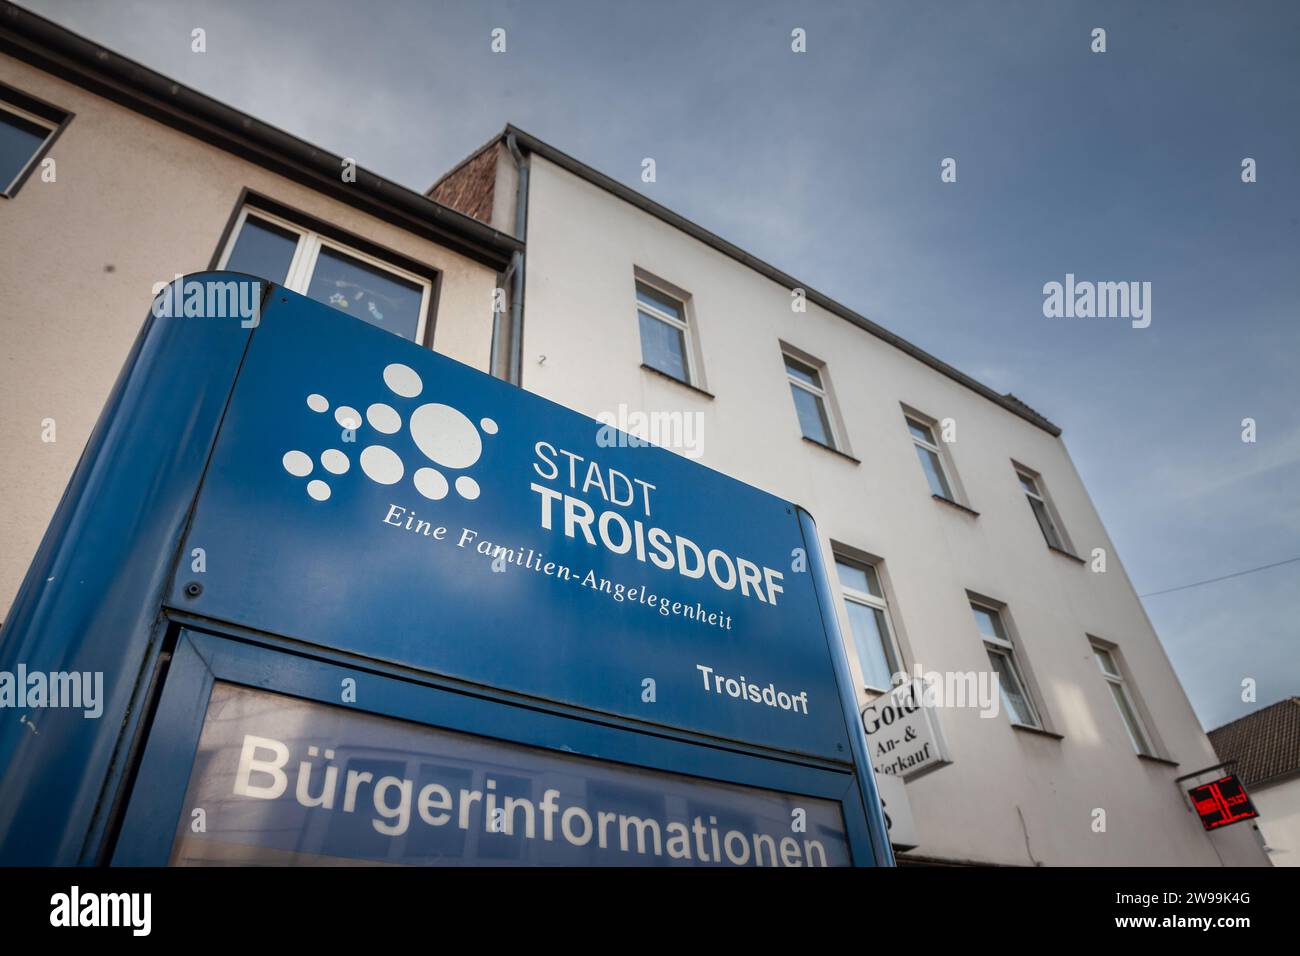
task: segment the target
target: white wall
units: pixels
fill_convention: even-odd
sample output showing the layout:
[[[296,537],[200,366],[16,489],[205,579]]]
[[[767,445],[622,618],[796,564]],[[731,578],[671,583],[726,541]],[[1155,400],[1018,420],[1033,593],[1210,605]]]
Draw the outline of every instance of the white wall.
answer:
[[[1260,816],[1257,822],[1266,844],[1271,850],[1269,857],[1274,866],[1300,866],[1300,775],[1265,787],[1256,786],[1249,789],[1250,796]]]
[[[1011,728],[1004,714],[990,721],[969,710],[948,710],[939,715],[956,762],[908,785],[923,855],[1004,863],[1206,865],[1228,860],[1264,862],[1250,835],[1220,834],[1218,856],[1172,780],[1216,760],[1061,441],[847,322],[810,304],[806,315],[791,312],[789,290],[535,155],[531,160],[523,386],[591,416],[618,409],[704,412],[704,463],[803,505],[816,517],[827,554],[831,539],[883,558],[906,664],[939,670],[988,670],[988,662],[966,601],[967,589],[1005,601],[1041,693],[1040,702],[1063,740]],[[634,300],[633,267],[646,270],[690,292],[709,398],[642,369]],[[784,341],[824,360],[859,465],[802,440],[777,342]],[[958,440],[949,451],[978,519],[931,499],[902,418],[901,401],[937,419],[955,418]],[[1117,643],[1163,746],[1178,766],[1137,758],[1091,655],[1087,634]],[[1041,472],[1079,554],[1107,549],[1105,575],[1047,549],[1012,470],[1012,458]],[[1094,807],[1107,810],[1107,832],[1091,831]]]

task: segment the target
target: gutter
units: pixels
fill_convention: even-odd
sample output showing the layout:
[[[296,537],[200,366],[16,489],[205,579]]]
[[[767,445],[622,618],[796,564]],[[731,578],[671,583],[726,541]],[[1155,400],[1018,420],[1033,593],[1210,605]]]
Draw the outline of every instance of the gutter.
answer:
[[[358,167],[355,183],[343,183],[340,175],[344,159],[192,89],[5,0],[0,0],[0,51],[169,126],[449,248],[500,271],[523,247],[523,242],[395,182]]]

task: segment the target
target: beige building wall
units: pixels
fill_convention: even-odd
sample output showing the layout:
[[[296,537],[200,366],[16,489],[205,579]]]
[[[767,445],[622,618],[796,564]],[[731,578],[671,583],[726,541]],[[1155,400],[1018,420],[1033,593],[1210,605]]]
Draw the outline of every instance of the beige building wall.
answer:
[[[792,312],[790,290],[535,154],[530,175],[523,386],[591,416],[627,409],[704,413],[703,463],[803,505],[816,517],[827,556],[833,540],[882,559],[892,616],[908,669],[988,671],[989,663],[967,602],[967,590],[1005,602],[1054,737],[1013,728],[1004,714],[985,720],[974,710],[945,709],[939,716],[955,762],[907,785],[924,856],[1009,864],[1173,864],[1264,863],[1256,837],[1244,826],[1208,838],[1184,801],[1173,778],[1216,760],[1061,440],[812,303],[804,315]],[[634,267],[687,291],[708,397],[642,368],[634,300]],[[782,341],[824,361],[854,462],[802,440],[783,365]],[[938,420],[954,418],[958,439],[948,450],[975,517],[931,498],[904,422],[900,402]],[[1088,634],[1117,644],[1164,752],[1179,766],[1137,757],[1091,653]],[[1012,459],[1040,472],[1078,554],[1106,549],[1105,574],[1047,549],[1013,471]],[[1092,831],[1096,808],[1105,809],[1106,832]]]
[[[155,283],[207,268],[244,187],[443,272],[434,343],[436,350],[486,371],[489,361],[495,270],[10,57],[0,56],[0,81],[76,114],[49,154],[56,161],[56,182],[45,183],[34,173],[13,199],[0,199],[0,400],[5,412],[0,418],[0,488],[0,619],[6,613],[102,407],[146,315]],[[43,420],[56,422],[56,442],[42,442]]]

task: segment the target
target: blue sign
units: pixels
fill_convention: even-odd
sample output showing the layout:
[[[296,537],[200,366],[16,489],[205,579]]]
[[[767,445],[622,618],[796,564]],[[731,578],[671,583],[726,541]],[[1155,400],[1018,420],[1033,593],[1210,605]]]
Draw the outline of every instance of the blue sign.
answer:
[[[849,733],[818,597],[799,514],[789,503],[308,300],[276,291],[279,301],[253,333],[205,475],[168,603],[188,612],[524,695],[774,749],[850,762]]]
[[[182,278],[154,304],[0,633],[0,673],[90,676],[94,693],[79,709],[27,693],[25,718],[0,724],[0,863],[157,865],[170,862],[622,863],[756,865],[889,864],[892,860],[812,518],[792,505],[281,288],[227,272]]]
[[[355,862],[421,865],[845,866],[852,860],[838,802],[629,767],[405,722],[219,682],[214,685],[170,860],[173,865],[315,865]]]

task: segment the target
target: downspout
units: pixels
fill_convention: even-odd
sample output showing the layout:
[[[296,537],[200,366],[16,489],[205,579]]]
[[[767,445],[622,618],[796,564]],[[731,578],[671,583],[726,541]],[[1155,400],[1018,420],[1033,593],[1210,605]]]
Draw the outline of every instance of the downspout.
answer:
[[[513,254],[506,269],[498,273],[494,296],[489,365],[490,374],[510,382],[510,370],[507,366],[509,356],[503,357],[503,351],[508,341],[507,325],[510,321],[509,313],[502,300],[502,307],[498,307],[496,296],[503,293],[509,284],[516,264]]]
[[[525,251],[514,251],[508,271],[511,280],[509,381],[522,387],[522,340]],[[516,164],[517,178],[515,205],[515,238],[526,242],[528,188],[528,164],[518,145],[515,133],[509,132],[506,138],[506,144]]]

